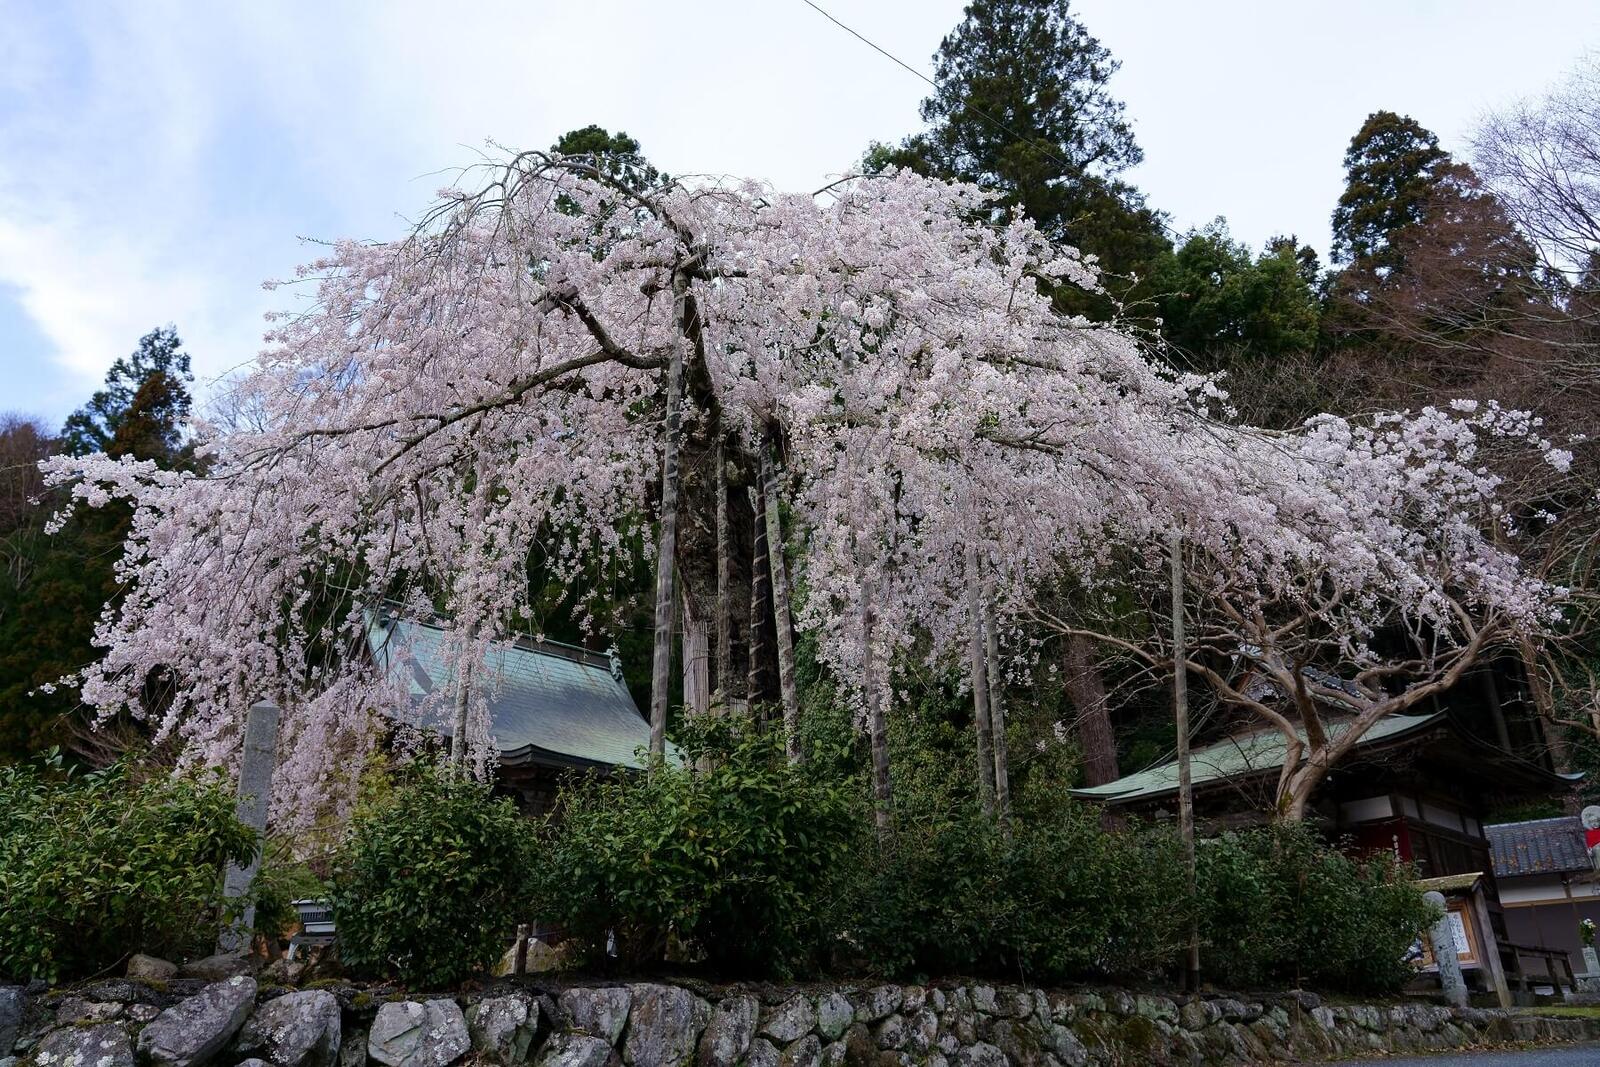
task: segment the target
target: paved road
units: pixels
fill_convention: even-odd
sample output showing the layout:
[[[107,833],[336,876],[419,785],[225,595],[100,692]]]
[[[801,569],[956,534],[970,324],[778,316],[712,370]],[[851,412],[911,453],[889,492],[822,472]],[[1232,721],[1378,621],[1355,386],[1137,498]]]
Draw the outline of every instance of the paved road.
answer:
[[[1362,1061],[1347,1061],[1352,1064],[1365,1062],[1384,1067],[1600,1067],[1600,1043],[1524,1051],[1490,1051]]]

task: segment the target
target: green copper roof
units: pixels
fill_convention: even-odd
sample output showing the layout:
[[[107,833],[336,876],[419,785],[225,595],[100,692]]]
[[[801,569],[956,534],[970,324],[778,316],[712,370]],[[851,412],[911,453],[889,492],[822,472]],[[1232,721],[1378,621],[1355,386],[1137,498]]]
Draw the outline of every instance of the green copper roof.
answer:
[[[1191,772],[1193,785],[1231,779],[1250,774],[1276,771],[1283,766],[1287,747],[1285,737],[1275,728],[1230,738],[1191,751]],[[1073,790],[1075,796],[1116,804],[1159,796],[1177,790],[1178,766],[1174,761],[1148,768],[1102,785]],[[1357,742],[1357,747],[1364,747],[1414,730],[1442,718],[1442,712],[1419,715],[1394,715],[1379,721]],[[1330,723],[1326,729],[1331,736],[1338,736],[1347,726],[1343,723]]]
[[[539,764],[559,766],[642,767],[650,729],[608,656],[560,643],[522,638],[490,647],[485,656],[485,671],[473,683],[483,686],[491,717],[491,729],[503,765]],[[431,624],[382,616],[374,618],[367,631],[374,660],[386,671],[404,670],[413,701],[419,705],[432,694],[448,692],[454,686],[453,673],[444,664],[445,628]],[[428,724],[448,737],[449,721]],[[678,758],[669,744],[669,758]]]

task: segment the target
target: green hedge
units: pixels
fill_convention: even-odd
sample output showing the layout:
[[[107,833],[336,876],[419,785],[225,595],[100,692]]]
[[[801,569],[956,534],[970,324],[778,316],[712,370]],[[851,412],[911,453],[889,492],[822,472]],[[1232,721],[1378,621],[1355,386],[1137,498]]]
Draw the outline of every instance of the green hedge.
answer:
[[[221,923],[221,881],[227,862],[248,860],[256,847],[253,833],[234,817],[234,797],[220,777],[175,776],[160,771],[138,780],[124,764],[96,773],[76,774],[53,757],[33,765],[0,768],[0,977],[60,979],[97,973],[135,951],[175,957],[211,951]]]

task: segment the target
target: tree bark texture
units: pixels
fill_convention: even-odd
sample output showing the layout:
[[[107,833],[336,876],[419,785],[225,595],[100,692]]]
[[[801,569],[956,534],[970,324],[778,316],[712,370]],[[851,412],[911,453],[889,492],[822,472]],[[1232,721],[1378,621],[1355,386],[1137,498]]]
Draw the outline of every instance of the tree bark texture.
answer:
[[[674,336],[666,370],[666,407],[663,446],[661,504],[656,564],[649,754],[654,759],[664,758],[671,664],[674,578],[677,543],[679,452],[684,365],[683,325],[686,309],[687,277],[676,271],[673,278],[674,306]]]
[[[711,706],[710,670],[708,636],[703,613],[686,587],[681,587],[681,636],[683,684],[683,700],[686,710],[693,714],[703,714],[709,711]]]
[[[1062,657],[1064,685],[1075,711],[1075,729],[1082,751],[1086,784],[1092,786],[1108,783],[1119,777],[1115,737],[1110,716],[1108,694],[1096,659],[1093,639],[1081,634],[1069,634],[1064,637]]]
[[[716,471],[714,481],[714,491],[716,495],[716,646],[714,686],[718,701],[726,705],[731,696],[733,642],[732,543],[728,504],[728,484],[724,443],[719,437],[716,452]]]
[[[799,736],[799,712],[795,673],[793,629],[790,613],[790,592],[782,531],[776,468],[768,448],[763,448],[761,458],[764,504],[779,671],[779,684],[785,747],[790,763],[798,763],[802,758]]]

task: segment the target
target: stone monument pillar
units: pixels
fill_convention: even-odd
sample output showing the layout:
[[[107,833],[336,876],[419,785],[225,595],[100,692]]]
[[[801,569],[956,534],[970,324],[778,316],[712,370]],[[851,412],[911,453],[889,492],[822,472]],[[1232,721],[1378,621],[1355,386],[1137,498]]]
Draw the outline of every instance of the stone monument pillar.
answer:
[[[226,901],[236,900],[248,890],[258,871],[265,834],[275,760],[280,709],[271,702],[261,701],[251,707],[247,715],[241,759],[236,807],[236,818],[257,832],[257,852],[246,866],[230,864],[225,874],[224,895]],[[219,953],[242,952],[248,950],[254,918],[254,907],[249,905],[234,923],[223,928],[217,946]]]
[[[1439,909],[1442,914],[1429,931],[1430,946],[1438,971],[1444,996],[1451,1005],[1464,1008],[1468,1003],[1468,990],[1462,973],[1452,924],[1443,895],[1437,891],[1431,891],[1424,895],[1425,901]]]

